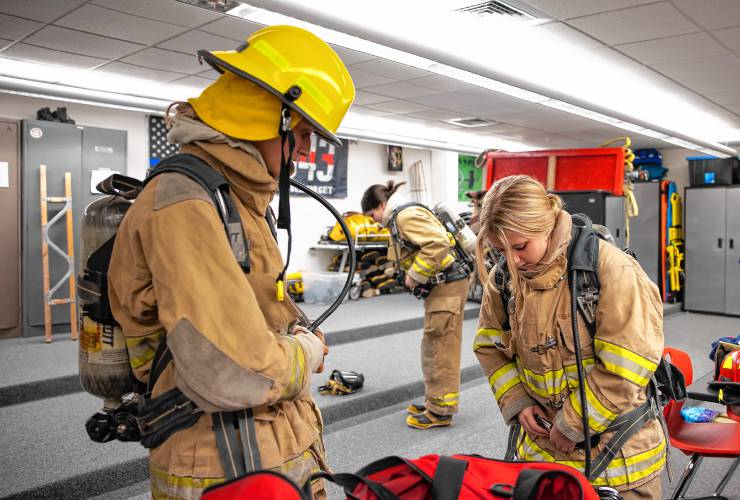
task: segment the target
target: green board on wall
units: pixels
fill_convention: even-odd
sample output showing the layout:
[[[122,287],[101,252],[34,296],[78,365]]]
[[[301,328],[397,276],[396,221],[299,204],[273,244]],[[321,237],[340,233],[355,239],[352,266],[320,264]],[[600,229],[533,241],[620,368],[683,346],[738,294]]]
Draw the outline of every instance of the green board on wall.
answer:
[[[459,154],[458,159],[458,201],[469,201],[464,192],[471,191],[478,191],[483,189],[483,170],[475,167],[474,162],[476,158],[475,156]]]

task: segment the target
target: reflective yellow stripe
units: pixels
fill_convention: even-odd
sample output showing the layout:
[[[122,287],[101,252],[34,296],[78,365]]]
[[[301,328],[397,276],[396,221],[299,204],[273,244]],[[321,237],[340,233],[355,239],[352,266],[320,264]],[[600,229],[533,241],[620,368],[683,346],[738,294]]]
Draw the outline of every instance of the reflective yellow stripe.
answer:
[[[657,367],[657,364],[640,355],[616,345],[597,338],[594,342],[595,344],[595,352],[604,365],[605,369],[626,379],[642,387],[647,385],[653,373]]]
[[[286,71],[290,66],[290,62],[285,56],[269,43],[263,39],[255,41],[251,45],[252,48],[260,53],[282,71]]]
[[[515,362],[510,362],[497,370],[490,376],[489,383],[497,400],[505,393],[520,382]]]
[[[448,254],[442,261],[441,266],[443,268],[445,268],[455,260],[455,259],[452,255]]]
[[[414,263],[419,266],[427,270],[428,272],[433,273],[435,272],[435,268],[434,268],[429,264],[422,259],[417,255],[416,257],[415,255]]]
[[[543,374],[536,373],[526,368],[520,367],[521,372],[520,377],[523,383],[529,387],[535,393],[543,397],[547,397],[559,394],[568,388],[567,380],[562,369],[558,370],[548,371]]]
[[[459,401],[459,393],[449,393],[440,398],[429,398],[429,402],[437,406],[457,406]]]
[[[164,334],[164,330],[159,330],[148,335],[137,337],[126,337],[125,341],[129,357],[130,366],[135,370],[140,368],[153,360],[157,349]]]
[[[578,382],[577,367],[574,363],[573,365],[565,365],[564,367],[568,385],[571,390],[574,390],[578,388]],[[582,358],[582,364],[584,368],[585,375],[588,375],[593,368],[595,364],[594,358]]]
[[[434,273],[431,273],[426,271],[420,267],[418,266],[416,262],[414,262],[412,266],[412,269],[419,274],[428,278],[434,276]]]
[[[644,478],[662,469],[666,461],[666,441],[662,440],[660,444],[654,448],[627,458],[615,458],[609,465],[604,473],[591,483],[595,485],[606,485],[614,487],[620,487]],[[517,447],[518,458],[527,461],[541,461],[552,462],[573,467],[583,472],[586,464],[582,461],[556,460],[551,454],[537,445],[522,429]]]
[[[295,339],[291,337],[285,337],[292,342],[293,356],[293,372],[291,373],[291,377],[283,393],[283,397],[287,398],[298,393],[303,386],[305,370],[305,354],[299,342]]]
[[[211,486],[224,482],[226,478],[196,478],[189,476],[178,476],[170,474],[154,465],[150,460],[149,464],[151,495],[155,500],[173,498],[200,498],[203,490]]]
[[[605,407],[599,400],[590,388],[587,380],[585,380],[586,398],[588,403],[589,425],[595,432],[603,432],[617,416],[617,415]],[[570,400],[574,409],[579,416],[582,416],[582,412],[579,391],[574,389],[570,394]]]
[[[478,328],[474,342],[473,350],[476,351],[481,347],[494,346],[502,341],[503,330],[491,328]]]

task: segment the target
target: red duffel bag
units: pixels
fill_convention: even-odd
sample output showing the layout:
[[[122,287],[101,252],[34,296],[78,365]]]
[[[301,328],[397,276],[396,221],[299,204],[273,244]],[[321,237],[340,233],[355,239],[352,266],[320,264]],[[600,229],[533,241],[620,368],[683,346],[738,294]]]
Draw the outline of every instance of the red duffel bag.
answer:
[[[332,474],[322,472],[315,475],[342,486],[348,498],[363,500],[440,500],[471,499],[556,500],[599,500],[599,495],[585,477],[578,471],[568,466],[545,462],[524,462],[496,460],[473,455],[440,456],[431,454],[415,459],[405,459],[394,456],[383,458],[361,469],[355,474],[342,473]],[[254,474],[210,488],[202,495],[204,500],[224,500],[228,498],[252,498],[269,499],[265,494],[269,485],[260,486]],[[251,477],[254,494],[244,490],[241,482]],[[309,498],[310,483],[303,487],[303,498]],[[283,497],[276,494],[275,498],[302,498],[298,496]]]

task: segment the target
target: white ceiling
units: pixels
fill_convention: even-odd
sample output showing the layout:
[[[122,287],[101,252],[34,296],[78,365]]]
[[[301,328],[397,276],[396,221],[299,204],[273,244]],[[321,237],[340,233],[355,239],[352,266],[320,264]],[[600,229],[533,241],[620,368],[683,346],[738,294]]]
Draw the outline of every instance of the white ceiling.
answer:
[[[0,57],[65,66],[87,71],[92,77],[101,73],[140,78],[164,85],[187,85],[196,92],[209,84],[218,74],[200,64],[194,54],[197,49],[231,49],[262,25],[169,0],[0,0]],[[578,43],[645,66],[660,80],[668,79],[682,86],[689,97],[699,99],[725,113],[740,126],[740,0],[522,0],[517,3],[526,4],[552,17],[553,21],[538,27]],[[626,131],[574,115],[530,103],[456,80],[361,52],[335,47],[349,68],[358,90],[352,113],[391,117],[414,124],[434,122],[435,126],[492,138],[523,142],[535,148],[591,147]],[[467,130],[442,121],[462,117],[478,117],[497,121],[495,125]],[[630,133],[638,147],[665,147],[664,142]]]

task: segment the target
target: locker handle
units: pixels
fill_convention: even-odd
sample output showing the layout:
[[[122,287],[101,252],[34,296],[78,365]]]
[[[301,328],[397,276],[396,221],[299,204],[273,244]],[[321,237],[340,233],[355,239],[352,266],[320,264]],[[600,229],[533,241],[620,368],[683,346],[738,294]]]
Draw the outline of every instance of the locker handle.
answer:
[[[734,249],[734,240],[735,239],[731,238],[729,240],[729,247],[730,249]]]
[[[718,248],[722,249],[722,238],[718,238]]]
[[[618,227],[616,230],[616,237],[619,238],[620,236],[620,230]]]

